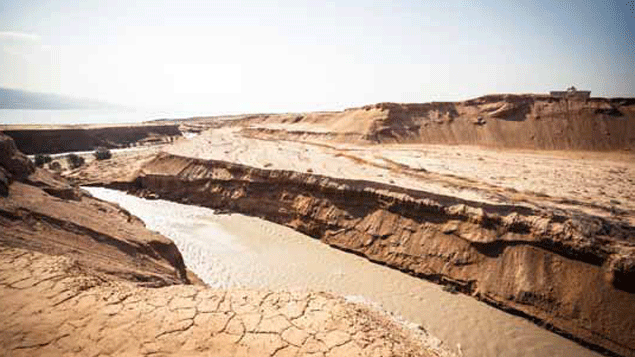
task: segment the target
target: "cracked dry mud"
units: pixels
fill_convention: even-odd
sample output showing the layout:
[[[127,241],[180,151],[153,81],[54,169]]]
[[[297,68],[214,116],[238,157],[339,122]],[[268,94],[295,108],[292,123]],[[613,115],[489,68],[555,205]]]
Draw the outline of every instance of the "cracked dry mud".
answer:
[[[68,257],[48,255],[23,249],[0,246],[0,322],[0,350],[11,356],[112,355],[175,355],[236,356],[431,356],[440,354],[425,346],[425,332],[407,329],[382,314],[325,293],[277,292],[238,290],[225,291],[190,285],[176,285],[159,288],[141,287],[130,282],[105,280]]]

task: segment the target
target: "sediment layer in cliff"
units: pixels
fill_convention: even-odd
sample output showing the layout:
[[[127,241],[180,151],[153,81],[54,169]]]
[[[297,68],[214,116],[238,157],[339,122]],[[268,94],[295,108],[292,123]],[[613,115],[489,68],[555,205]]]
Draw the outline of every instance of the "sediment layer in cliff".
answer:
[[[358,141],[372,143],[418,143],[479,145],[491,147],[551,150],[635,150],[635,98],[611,98],[570,99],[528,94],[524,95],[489,95],[461,102],[437,102],[417,104],[382,103],[336,112],[325,112],[294,114],[255,115],[233,120],[225,120],[215,124],[245,127],[252,134],[280,138]]]
[[[188,158],[163,153],[145,165],[135,181],[109,183],[111,187],[127,189],[138,194],[253,215],[291,227],[335,247],[364,256],[373,261],[388,265],[413,275],[448,284],[463,292],[503,308],[533,318],[563,334],[607,352],[635,357],[635,335],[626,331],[635,331],[635,316],[631,308],[635,302],[635,227],[601,218],[577,213],[532,209],[520,206],[487,204],[372,182],[338,179],[298,172],[259,169],[226,162]]]
[[[51,154],[78,151],[89,151],[99,147],[112,148],[122,148],[138,145],[169,142],[175,137],[182,136],[178,125],[168,124],[130,124],[132,125],[100,126],[73,126],[63,127],[53,126],[19,127],[13,126],[0,129],[5,134],[12,138],[21,152],[28,154],[46,153]]]

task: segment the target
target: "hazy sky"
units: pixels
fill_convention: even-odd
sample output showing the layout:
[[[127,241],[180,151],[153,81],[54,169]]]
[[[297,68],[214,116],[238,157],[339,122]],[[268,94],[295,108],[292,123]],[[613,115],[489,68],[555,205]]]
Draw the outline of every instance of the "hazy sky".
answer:
[[[596,96],[635,96],[635,14],[631,1],[550,0],[500,1],[362,1],[358,0],[318,1],[299,0],[285,1],[136,1],[68,1],[0,0],[0,86],[98,99],[119,104],[201,111],[212,113],[290,111],[334,109],[384,101],[411,102],[459,100],[490,93],[544,92],[574,85],[582,89],[591,89]]]

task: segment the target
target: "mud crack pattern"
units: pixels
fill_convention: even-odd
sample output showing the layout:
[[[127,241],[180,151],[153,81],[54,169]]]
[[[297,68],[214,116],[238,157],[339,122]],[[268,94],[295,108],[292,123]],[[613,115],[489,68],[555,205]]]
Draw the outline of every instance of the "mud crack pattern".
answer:
[[[276,292],[236,290],[229,291],[215,290],[200,286],[180,285],[158,288],[143,287],[127,282],[106,280],[90,273],[68,258],[0,246],[0,321],[4,322],[0,334],[0,347],[8,356],[42,356],[75,355],[89,356],[138,355],[272,356],[431,356],[439,355],[424,346],[425,333],[408,330],[377,312],[325,293]]]

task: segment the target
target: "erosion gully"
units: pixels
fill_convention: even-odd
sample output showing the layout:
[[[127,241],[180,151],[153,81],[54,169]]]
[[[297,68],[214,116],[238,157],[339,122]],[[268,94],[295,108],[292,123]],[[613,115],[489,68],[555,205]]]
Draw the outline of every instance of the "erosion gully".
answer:
[[[335,249],[295,230],[258,218],[237,214],[220,214],[212,209],[157,199],[150,200],[137,197],[116,190],[94,187],[86,187],[93,196],[118,204],[143,220],[150,229],[157,231],[173,240],[181,251],[187,266],[212,287],[232,288],[239,287],[285,290],[313,290],[330,291],[356,301],[372,305],[396,316],[409,324],[417,324],[444,342],[447,348],[469,356],[599,356],[599,354],[563,337],[548,331],[523,318],[502,311],[466,295],[453,293],[436,284],[369,261],[359,256]]]

